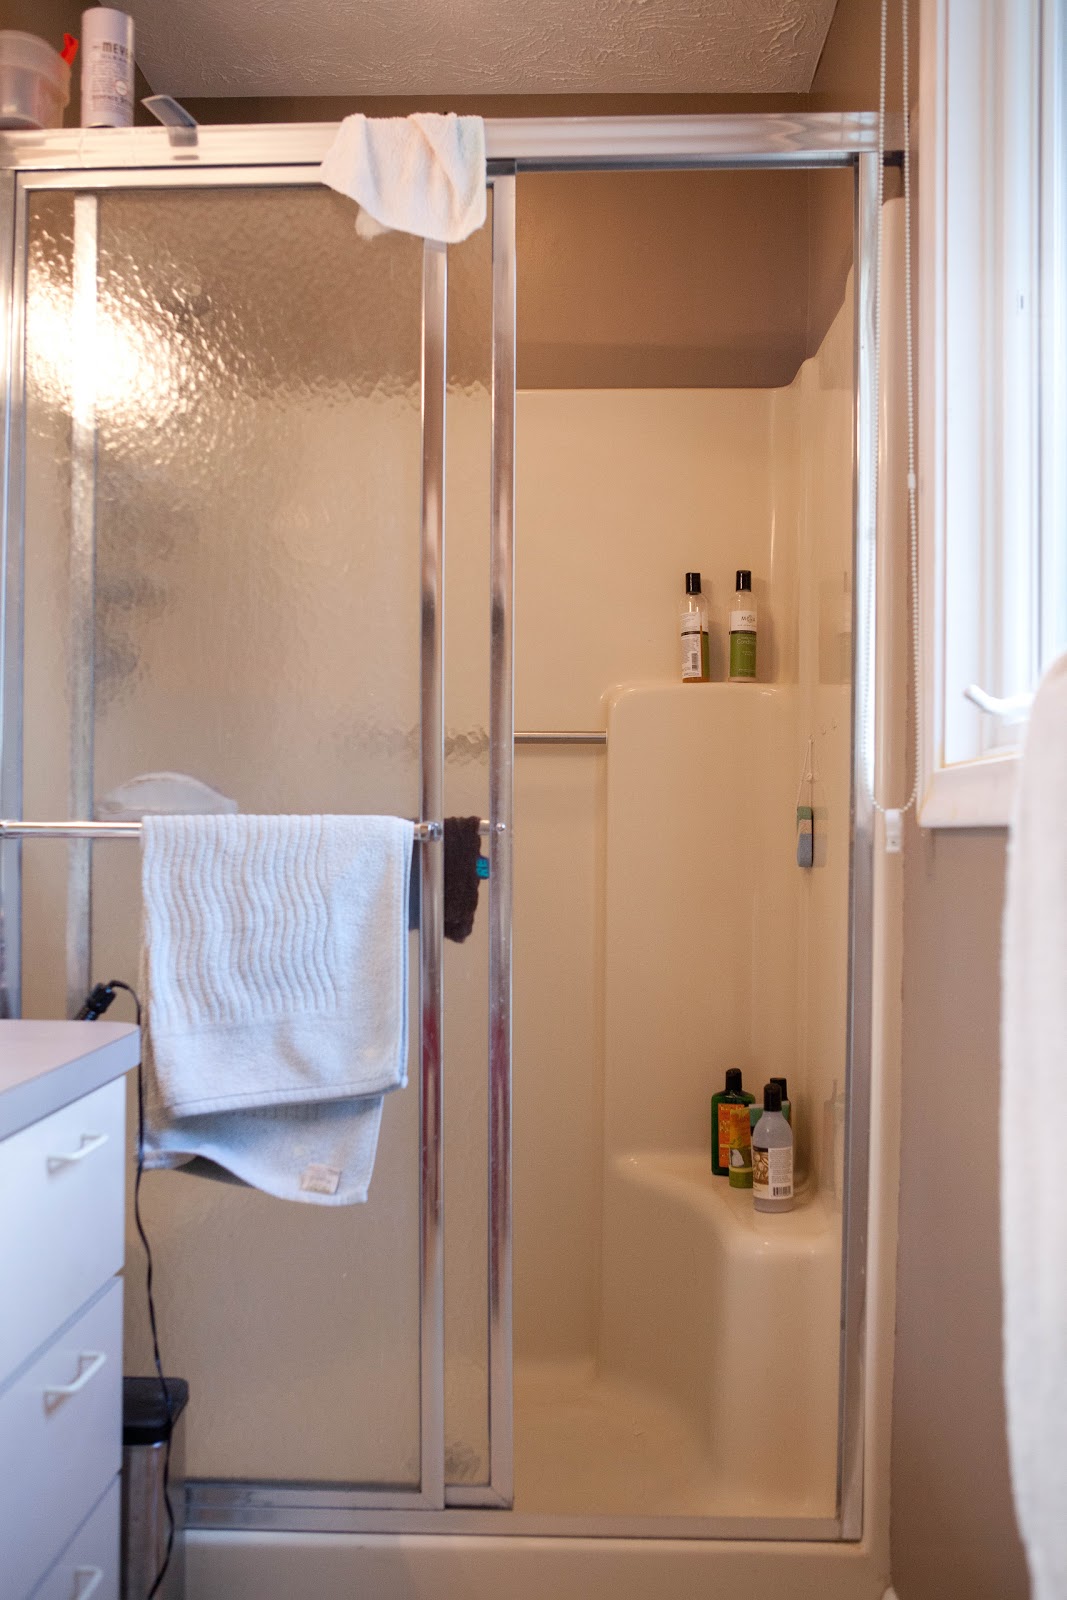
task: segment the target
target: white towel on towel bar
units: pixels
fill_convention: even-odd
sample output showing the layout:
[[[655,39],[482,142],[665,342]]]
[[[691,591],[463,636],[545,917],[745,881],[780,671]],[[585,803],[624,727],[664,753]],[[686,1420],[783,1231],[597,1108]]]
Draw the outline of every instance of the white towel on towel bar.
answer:
[[[198,1156],[216,1162],[246,1183],[279,1197],[338,1206],[365,1201],[375,1156],[384,1094],[406,1083],[408,894],[414,827],[408,820],[385,817],[190,815],[144,818],[142,837],[143,959],[146,1002],[146,1168],[172,1167]]]
[[[1002,1071],[1000,1113],[1001,1211],[1005,1381],[1012,1481],[1020,1531],[1030,1565],[1034,1600],[1063,1600],[1067,1593],[1067,1199],[1065,1195],[1064,1155],[1067,1120],[1067,659],[1065,655],[1051,667],[1035,697],[1025,744],[1010,840],[1003,942]]]
[[[419,113],[409,117],[372,119],[358,113],[344,119],[320,168],[321,182],[355,200],[361,208],[356,220],[357,232],[368,238],[391,228],[443,243],[457,243],[482,227],[486,219],[486,160],[484,126],[481,118]]]

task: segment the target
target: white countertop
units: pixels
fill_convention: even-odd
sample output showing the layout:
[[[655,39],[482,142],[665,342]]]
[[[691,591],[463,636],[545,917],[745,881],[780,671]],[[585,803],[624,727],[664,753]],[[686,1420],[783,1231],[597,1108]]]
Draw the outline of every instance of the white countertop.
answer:
[[[133,1025],[103,1022],[0,1020],[0,1140],[11,1135],[129,1071],[140,1059],[140,1030]]]

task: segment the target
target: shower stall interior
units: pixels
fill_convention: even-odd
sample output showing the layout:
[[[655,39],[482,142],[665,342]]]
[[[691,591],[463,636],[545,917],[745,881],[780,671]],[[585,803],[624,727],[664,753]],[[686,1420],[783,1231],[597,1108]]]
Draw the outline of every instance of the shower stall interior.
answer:
[[[0,194],[6,363],[0,865],[3,1015],[65,1016],[95,980],[138,977],[139,858],[124,787],[140,773],[187,773],[249,812],[388,812],[429,823],[418,857],[422,889],[409,1089],[389,1100],[368,1204],[335,1211],[286,1205],[242,1188],[161,1172],[144,1183],[165,1361],[189,1380],[189,1519],[192,1530],[526,1533],[845,1541],[861,1536],[874,857],[877,375],[873,358],[881,168],[873,116],[488,123],[491,201],[485,230],[448,251],[401,234],[359,240],[349,203],[315,182],[329,127],[201,130],[196,145],[171,145],[164,130],[4,139]],[[855,196],[855,254],[841,310],[789,384],[760,388],[517,388],[515,198],[532,172],[679,170],[702,205],[709,173],[750,168]],[[743,1067],[748,1088],[789,1076],[801,1185],[795,1210],[768,1218],[709,1170],[708,1101],[728,1065]],[[713,639],[722,640],[735,567],[757,574],[759,682],[679,685],[673,616],[682,572],[698,565],[712,581]],[[440,818],[471,812],[486,820],[490,879],[470,941],[442,945]],[[127,1281],[127,1367],[144,1370],[149,1350],[135,1244]],[[814,809],[815,866],[797,866],[796,811]]]

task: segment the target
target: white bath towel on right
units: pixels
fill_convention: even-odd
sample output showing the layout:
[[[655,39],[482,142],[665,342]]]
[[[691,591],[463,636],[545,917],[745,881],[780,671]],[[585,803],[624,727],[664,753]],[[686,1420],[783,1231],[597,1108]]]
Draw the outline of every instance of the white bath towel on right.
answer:
[[[1004,1361],[1011,1474],[1019,1526],[1031,1570],[1033,1600],[1064,1600],[1067,1595],[1067,656],[1063,656],[1051,667],[1035,697],[1023,757],[1010,841],[1003,946],[1002,1066],[1000,1121],[1002,1267],[1004,1291]]]

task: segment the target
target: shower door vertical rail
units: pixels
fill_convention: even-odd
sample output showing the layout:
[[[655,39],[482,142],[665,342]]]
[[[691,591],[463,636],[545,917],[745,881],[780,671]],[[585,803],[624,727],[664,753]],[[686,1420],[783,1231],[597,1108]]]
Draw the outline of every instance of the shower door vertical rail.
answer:
[[[876,493],[879,414],[879,381],[876,338],[880,267],[878,256],[878,215],[882,200],[882,166],[877,152],[863,152],[856,159],[854,255],[854,413],[853,512],[854,548],[852,740],[852,838],[849,903],[848,1048],[847,1052],[838,1475],[838,1508],[843,1540],[862,1537],[864,1493],[864,1420],[872,1045],[874,1013],[873,919],[874,879],[874,826],[875,594],[878,527]]]
[[[420,736],[420,818],[438,826],[438,836],[426,838],[419,851],[420,895],[420,1257],[421,1501],[439,1507],[444,1505],[444,1296],[442,1067],[443,809],[444,719],[442,581],[444,559],[447,276],[447,246],[426,241],[423,254],[422,401]]]
[[[23,523],[25,453],[22,444],[25,408],[25,366],[23,358],[26,297],[26,212],[14,171],[0,172],[0,335],[3,363],[2,415],[3,487],[0,527],[0,815],[10,818],[23,815],[23,620],[24,556]],[[22,842],[17,837],[0,840],[0,1020],[21,1015]]]
[[[447,1507],[492,1510],[511,1509],[514,1497],[513,1434],[513,1274],[512,1251],[512,985],[514,686],[513,620],[514,608],[516,360],[516,304],[515,165],[498,162],[489,181],[492,188],[492,358],[489,580],[490,624],[489,687],[489,811],[488,1156],[487,1344],[489,1469],[486,1483],[449,1485],[444,1496]]]
[[[89,819],[94,815],[94,698],[97,449],[96,402],[97,263],[98,259],[98,199],[94,193],[78,193],[73,202],[73,231],[70,537],[67,662],[69,733],[68,816]],[[88,838],[68,842],[66,933],[66,991],[68,1016],[74,1016],[91,988],[92,894],[92,842]]]
[[[515,508],[516,317],[515,177],[513,172],[495,177],[493,212],[493,309],[490,603],[490,752],[489,809],[490,825],[489,1040],[490,1174],[489,1327],[490,1487],[498,1504],[510,1507],[513,1501],[513,1365],[511,1141],[514,687],[513,654]]]

